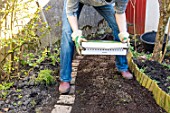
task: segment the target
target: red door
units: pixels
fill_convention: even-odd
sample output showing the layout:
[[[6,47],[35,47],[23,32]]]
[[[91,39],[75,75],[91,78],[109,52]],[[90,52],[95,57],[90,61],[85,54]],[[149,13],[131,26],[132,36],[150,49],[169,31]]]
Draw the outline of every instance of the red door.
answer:
[[[146,8],[146,0],[129,0],[129,1],[126,11],[126,15],[128,26],[128,32],[132,34],[134,34],[134,27],[135,25],[136,34],[143,34],[145,29],[145,24]]]

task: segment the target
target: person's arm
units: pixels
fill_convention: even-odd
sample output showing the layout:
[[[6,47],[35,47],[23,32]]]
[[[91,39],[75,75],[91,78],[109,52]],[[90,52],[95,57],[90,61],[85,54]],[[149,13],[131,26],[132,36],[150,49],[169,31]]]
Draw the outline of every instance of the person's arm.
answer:
[[[129,33],[127,31],[127,25],[125,11],[127,6],[128,0],[117,0],[115,3],[115,12],[116,22],[117,22],[120,33],[118,35],[121,42],[129,42]]]
[[[77,13],[76,13],[78,10],[79,0],[67,0],[66,7],[66,12],[68,20],[73,31],[74,32],[78,30],[78,24],[77,17]]]
[[[67,16],[68,20],[73,31],[74,32],[78,31],[78,25],[77,16]]]
[[[74,41],[76,48],[76,49],[79,55],[80,54],[81,56],[81,51],[83,48],[81,46],[81,42],[86,41],[88,41],[82,36],[82,32],[83,31],[79,30],[78,26],[77,13],[79,5],[79,0],[67,0],[66,7],[66,12],[68,20],[73,32],[71,35],[73,41]]]
[[[121,14],[117,14],[117,12],[115,15],[118,26],[120,32],[127,32],[127,28],[126,17],[125,13]]]

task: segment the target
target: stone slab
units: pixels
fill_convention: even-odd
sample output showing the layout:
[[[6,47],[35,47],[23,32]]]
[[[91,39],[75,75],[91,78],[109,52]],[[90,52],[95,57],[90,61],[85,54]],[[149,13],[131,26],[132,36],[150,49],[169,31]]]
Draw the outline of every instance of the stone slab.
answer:
[[[80,63],[80,60],[74,60],[71,62],[76,63]]]
[[[77,72],[78,71],[78,67],[72,67],[72,72]]]
[[[75,82],[76,78],[74,76],[71,80],[70,84],[75,84]]]
[[[72,72],[71,75],[72,79],[73,78],[77,76],[77,72]]]
[[[84,58],[84,56],[76,56],[76,59],[80,60]]]
[[[71,106],[57,105],[55,105],[55,107],[52,111],[51,113],[70,113],[72,108]]]
[[[59,104],[74,104],[75,96],[76,95],[60,95],[59,100],[56,102]]]
[[[71,86],[69,94],[72,95],[70,94],[75,94],[75,85],[71,85]]]
[[[79,63],[73,62],[72,65],[74,67],[78,67],[79,65]]]

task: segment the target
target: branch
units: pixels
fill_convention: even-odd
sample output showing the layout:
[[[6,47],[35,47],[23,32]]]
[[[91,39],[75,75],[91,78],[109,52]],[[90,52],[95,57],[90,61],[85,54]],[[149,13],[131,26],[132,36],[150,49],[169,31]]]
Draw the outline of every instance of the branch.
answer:
[[[8,56],[9,55],[17,51],[15,51],[18,47],[19,48],[24,45],[27,44],[35,44],[33,43],[23,43],[22,45],[16,46],[13,50],[13,51],[9,52],[5,55],[3,59],[0,63],[0,65],[1,67],[3,63],[4,64],[5,61]]]

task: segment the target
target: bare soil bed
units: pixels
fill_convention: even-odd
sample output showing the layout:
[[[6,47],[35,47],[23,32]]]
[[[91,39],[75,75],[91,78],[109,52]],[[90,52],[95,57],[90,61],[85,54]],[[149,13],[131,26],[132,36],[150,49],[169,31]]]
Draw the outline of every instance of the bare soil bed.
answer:
[[[143,62],[138,59],[134,59],[135,63],[137,64],[140,69],[144,69],[144,73],[149,76],[152,80],[155,80],[161,89],[165,91],[165,92],[170,94],[170,88],[169,90],[170,84],[170,79],[167,77],[170,76],[170,69],[169,69],[166,67],[165,67],[157,62],[148,60],[143,61]]]
[[[140,70],[141,68],[147,76],[148,75],[152,80],[155,80],[161,89],[165,91],[165,92],[170,94],[170,67],[167,66],[170,65],[170,59],[169,54],[170,56],[170,51],[168,48],[167,51],[163,60],[161,64],[157,62],[152,60],[148,60],[142,57],[134,58],[133,59],[135,63],[136,63]],[[144,53],[146,54],[142,56],[146,56],[151,53],[150,52],[145,50],[144,46],[139,38],[140,38],[138,35],[136,45],[136,51],[139,53]],[[165,65],[162,64],[167,64]]]
[[[114,56],[85,56],[85,57],[81,62],[79,66],[78,73],[76,80],[76,100],[71,113],[165,113],[165,111],[156,104],[154,98],[153,100],[152,94],[148,90],[141,86],[139,84],[135,79],[129,80],[122,78],[120,74],[115,67]]]

